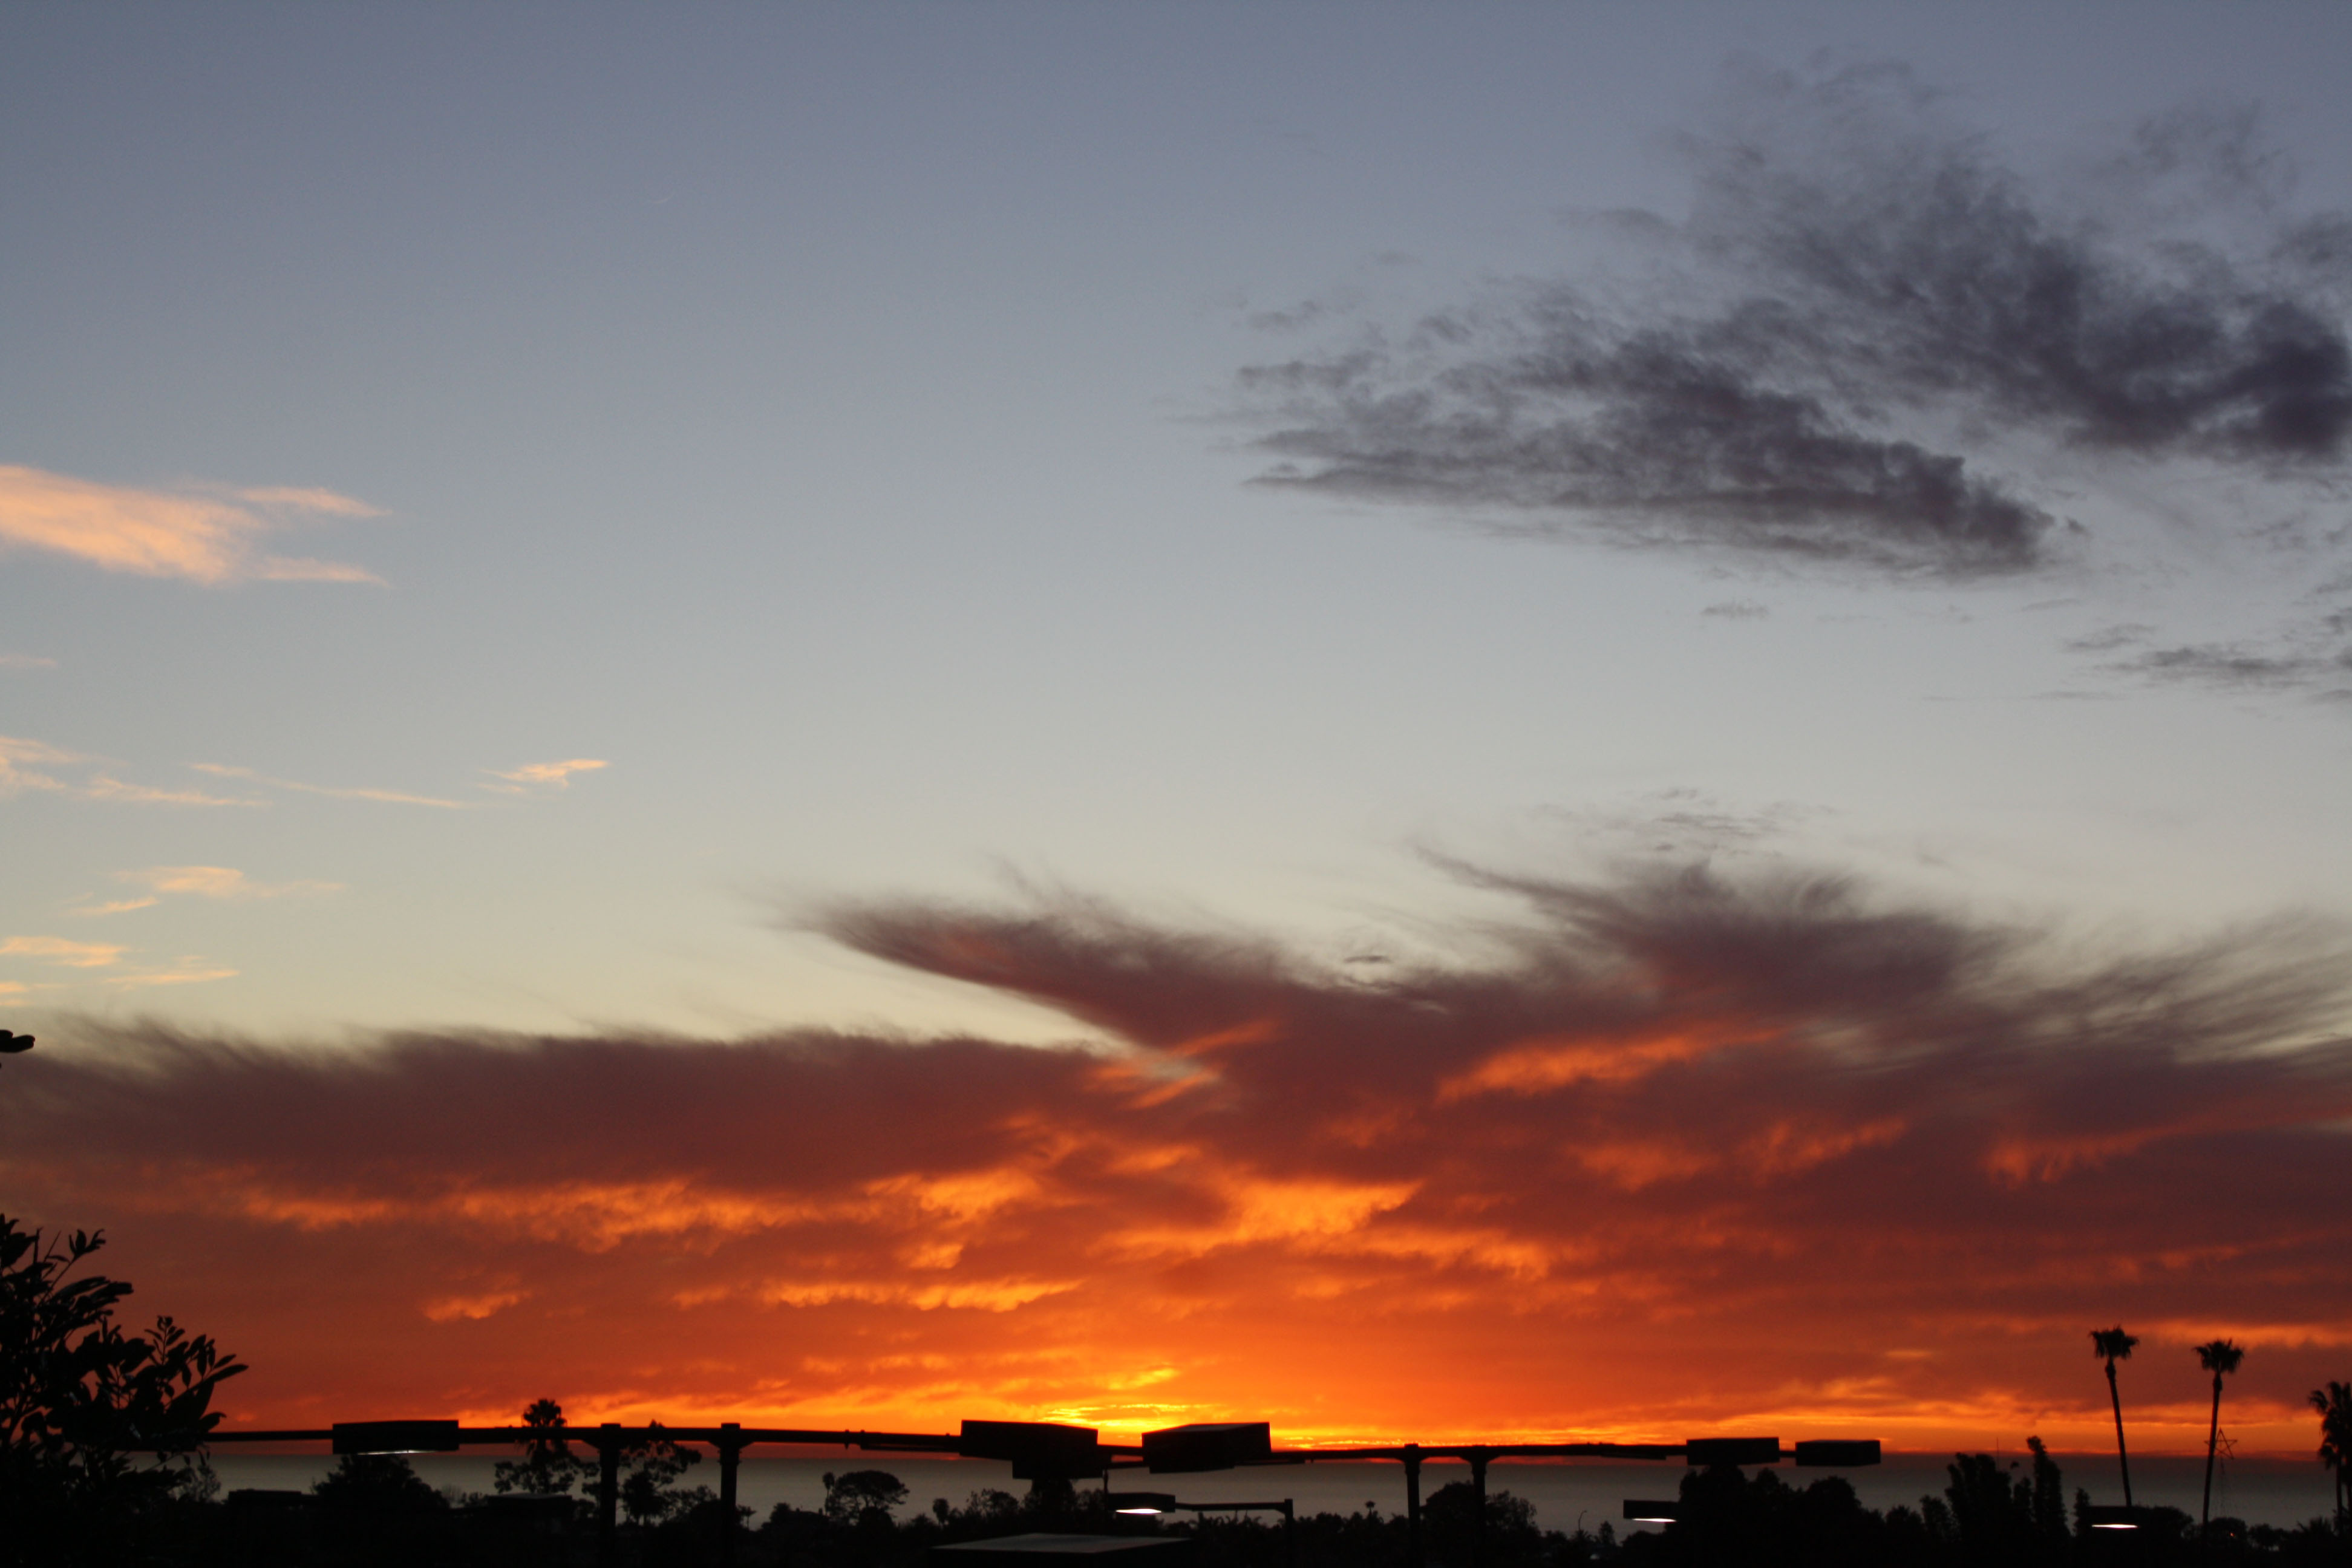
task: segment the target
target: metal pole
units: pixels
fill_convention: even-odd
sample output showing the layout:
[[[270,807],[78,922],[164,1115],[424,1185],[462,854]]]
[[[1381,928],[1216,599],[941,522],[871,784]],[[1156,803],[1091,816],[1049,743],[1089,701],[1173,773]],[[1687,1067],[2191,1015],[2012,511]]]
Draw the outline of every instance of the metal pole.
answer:
[[[614,1423],[604,1423],[599,1428],[596,1443],[600,1458],[600,1475],[598,1491],[599,1530],[599,1563],[609,1568],[615,1560],[618,1494],[618,1468],[622,1443],[619,1426]]]
[[[1418,1444],[1407,1444],[1403,1449],[1402,1458],[1406,1479],[1409,1530],[1409,1568],[1424,1568],[1420,1479],[1422,1458]]]
[[[1486,1527],[1486,1472],[1491,1455],[1483,1450],[1473,1450],[1467,1456],[1473,1475],[1475,1511],[1470,1558],[1471,1568],[1480,1568],[1485,1555]]]
[[[1285,1499],[1280,1506],[1285,1521],[1286,1554],[1287,1568],[1297,1568],[1297,1552],[1296,1533],[1294,1500]]]
[[[727,1422],[720,1425],[720,1436],[717,1445],[720,1468],[719,1501],[723,1519],[721,1530],[721,1562],[730,1565],[734,1560],[738,1530],[738,1469],[741,1447],[740,1423]]]

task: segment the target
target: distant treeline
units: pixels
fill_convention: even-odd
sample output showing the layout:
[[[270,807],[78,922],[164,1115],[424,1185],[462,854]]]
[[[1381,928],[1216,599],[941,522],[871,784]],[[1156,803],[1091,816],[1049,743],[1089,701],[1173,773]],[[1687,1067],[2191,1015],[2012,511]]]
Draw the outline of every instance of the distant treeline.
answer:
[[[2064,1499],[2057,1465],[2037,1447],[2031,1470],[1980,1454],[1955,1456],[1945,1494],[1881,1512],[1865,1508],[1842,1478],[1791,1489],[1772,1471],[1722,1468],[1685,1473],[1675,1524],[1621,1535],[1611,1522],[1570,1532],[1538,1528],[1533,1505],[1505,1491],[1489,1494],[1481,1538],[1475,1494],[1465,1481],[1439,1488],[1423,1505],[1421,1553],[1430,1568],[2222,1568],[2248,1564],[2344,1568],[2352,1562],[2352,1536],[2325,1519],[2289,1531],[2217,1519],[2208,1532],[2178,1510],[2148,1510],[2147,1528],[2128,1531],[2089,1529],[2082,1493]],[[914,1568],[941,1544],[1034,1531],[1170,1535],[1190,1539],[1184,1557],[1195,1568],[1408,1568],[1415,1553],[1408,1519],[1376,1510],[1300,1518],[1292,1525],[1255,1516],[1140,1519],[1108,1515],[1093,1490],[1040,1482],[1024,1497],[989,1489],[902,1518],[908,1489],[887,1471],[862,1470],[827,1476],[824,1505],[811,1511],[779,1503],[763,1521],[740,1508],[734,1542],[709,1489],[677,1484],[698,1455],[656,1447],[635,1464],[610,1561],[627,1568]],[[51,1538],[35,1561],[201,1568],[588,1568],[604,1562],[593,1500],[572,1488],[587,1469],[548,1475],[544,1453],[509,1468],[501,1481],[555,1480],[562,1489],[461,1496],[436,1492],[397,1457],[347,1457],[309,1492],[207,1492],[200,1479],[132,1519],[88,1520],[72,1539]]]

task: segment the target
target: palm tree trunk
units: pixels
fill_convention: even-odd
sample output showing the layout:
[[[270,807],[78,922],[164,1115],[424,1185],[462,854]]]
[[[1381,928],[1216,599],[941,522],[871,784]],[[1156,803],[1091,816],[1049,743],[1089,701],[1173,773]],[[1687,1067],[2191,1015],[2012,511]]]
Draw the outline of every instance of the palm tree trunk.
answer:
[[[2200,1521],[2200,1534],[2210,1525],[2210,1496],[2218,1441],[2218,1414],[2222,1387],[2222,1377],[2217,1371],[2214,1376],[2211,1422],[2209,1431],[2209,1446]]]
[[[2126,1505],[2132,1506],[2133,1500],[2124,1429],[2120,1410],[2120,1403],[2114,1362],[2110,1359],[2106,1364],[2106,1375],[2109,1383],[2118,1447],[2118,1453]]]

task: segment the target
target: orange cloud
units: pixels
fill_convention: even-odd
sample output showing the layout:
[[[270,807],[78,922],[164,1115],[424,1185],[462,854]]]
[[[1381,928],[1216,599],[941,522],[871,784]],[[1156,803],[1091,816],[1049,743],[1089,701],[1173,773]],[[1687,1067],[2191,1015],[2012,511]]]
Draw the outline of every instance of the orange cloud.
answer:
[[[121,944],[86,942],[50,936],[14,936],[0,941],[0,957],[18,957],[73,969],[107,971],[94,982],[114,989],[132,989],[213,981],[234,977],[236,970],[205,966],[205,960],[189,954],[169,964],[122,968],[121,960],[130,950]],[[26,988],[18,983],[13,988],[20,993]],[[58,989],[53,982],[42,989]]]
[[[2125,1394],[2137,1448],[2193,1450],[2204,1437],[2193,1342],[2225,1333],[2254,1347],[2231,1392],[2242,1452],[2309,1447],[2297,1401],[2352,1344],[2352,1076],[2343,947],[2308,930],[2054,967],[2052,944],[1927,910],[1875,910],[1856,891],[1679,879],[1524,889],[1526,925],[1497,960],[1363,978],[1328,973],[1276,942],[1150,927],[1092,905],[991,913],[908,905],[842,915],[834,929],[866,951],[1063,1007],[1111,1050],[798,1033],[733,1041],[416,1034],[331,1052],[87,1026],[11,1064],[0,1108],[0,1180],[37,1220],[107,1226],[141,1299],[217,1334],[256,1365],[231,1397],[236,1420],[290,1424],[374,1409],[509,1410],[549,1393],[580,1414],[925,1427],[966,1416],[1089,1412],[1131,1427],[1179,1411],[1272,1419],[1286,1438],[1674,1436],[1734,1427],[1951,1445],[2100,1442],[2106,1393],[2083,1331],[2120,1320],[2146,1337]]]
[[[162,895],[181,895],[237,902],[339,890],[340,884],[314,881],[301,881],[272,884],[254,882],[237,868],[209,866],[170,866],[117,872],[116,879],[149,888],[152,895],[75,911],[89,915],[120,912],[154,905]]]
[[[36,549],[70,556],[109,570],[216,584],[239,580],[380,582],[373,574],[355,565],[264,553],[255,547],[261,535],[285,528],[306,513],[351,519],[381,516],[380,510],[324,489],[274,488],[222,493],[159,490],[109,485],[19,466],[0,466],[0,546]]]
[[[32,789],[79,798],[125,804],[200,805],[257,805],[260,802],[215,796],[194,791],[168,791],[126,783],[103,773],[90,772],[95,760],[65,749],[30,739],[0,736],[0,799]],[[68,770],[88,774],[78,780],[59,776]]]
[[[518,1290],[502,1290],[476,1295],[445,1297],[424,1305],[423,1311],[429,1321],[445,1323],[461,1321],[478,1321],[527,1300],[527,1293]]]
[[[247,781],[277,789],[331,797],[457,810],[469,809],[465,802],[382,788],[324,786],[272,777],[247,767],[213,763],[193,763],[194,770],[218,777]]]
[[[1713,1048],[1717,1042],[1687,1033],[1658,1039],[1609,1040],[1577,1039],[1520,1042],[1507,1045],[1472,1071],[1445,1082],[1439,1087],[1440,1100],[1454,1100],[1483,1093],[1507,1092],[1531,1096],[1587,1081],[1622,1082],[1643,1076],[1667,1063],[1690,1059]]]
[[[126,950],[121,945],[85,942],[50,936],[12,936],[0,941],[0,956],[24,956],[57,964],[84,968],[103,967],[116,963]]]
[[[70,787],[48,770],[83,761],[74,753],[32,739],[0,736],[0,797],[27,790],[65,791]]]
[[[493,771],[492,776],[504,782],[499,784],[487,784],[480,787],[508,794],[523,794],[533,788],[566,790],[573,773],[603,770],[610,764],[603,760],[575,758],[567,760],[522,765],[509,771]]]

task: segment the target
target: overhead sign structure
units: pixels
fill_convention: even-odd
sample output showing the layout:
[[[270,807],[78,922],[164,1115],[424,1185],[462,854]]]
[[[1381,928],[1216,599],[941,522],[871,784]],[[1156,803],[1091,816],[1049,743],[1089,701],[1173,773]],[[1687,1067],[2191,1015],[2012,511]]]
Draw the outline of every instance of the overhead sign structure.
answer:
[[[1769,1465],[1778,1463],[1782,1456],[1778,1437],[1720,1437],[1686,1440],[1683,1446],[1687,1465],[1694,1467]]]
[[[957,1451],[961,1456],[1010,1462],[1014,1479],[1074,1481],[1099,1478],[1110,1468],[1113,1454],[1099,1443],[1097,1430],[1057,1424],[967,1420],[962,1423]]]
[[[338,1423],[331,1427],[331,1451],[337,1455],[453,1453],[460,1449],[459,1422],[430,1419]]]
[[[1143,1433],[1141,1440],[1144,1462],[1153,1474],[1198,1473],[1273,1462],[1269,1423],[1195,1424]]]
[[[1882,1446],[1879,1440],[1816,1439],[1800,1441],[1793,1446],[1793,1461],[1800,1467],[1854,1468],[1879,1465],[1882,1460]]]

